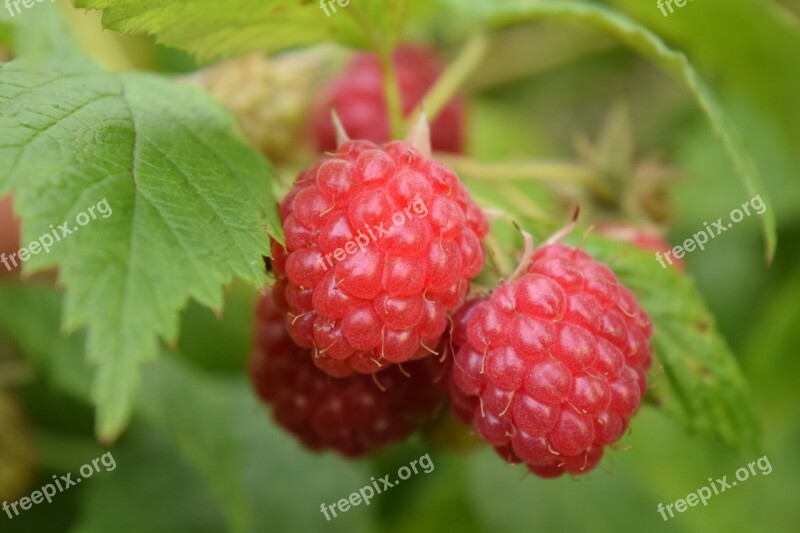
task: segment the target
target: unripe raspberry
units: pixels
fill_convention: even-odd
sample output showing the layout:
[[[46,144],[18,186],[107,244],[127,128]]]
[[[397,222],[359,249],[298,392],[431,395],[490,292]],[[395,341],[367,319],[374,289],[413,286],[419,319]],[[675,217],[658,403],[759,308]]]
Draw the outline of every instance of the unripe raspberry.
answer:
[[[291,161],[302,145],[303,130],[308,117],[316,86],[326,70],[326,64],[333,58],[326,49],[315,48],[307,51],[289,53],[271,58],[261,54],[253,54],[218,63],[189,78],[189,81],[199,84],[236,115],[245,138],[272,162],[280,164]]]
[[[581,250],[558,244],[549,244],[537,250],[529,267],[516,279],[499,287],[490,298],[471,309],[467,325],[467,342],[459,349],[454,362],[450,383],[454,413],[466,422],[508,462],[525,462],[533,473],[543,477],[556,477],[564,473],[584,473],[594,468],[602,457],[604,447],[619,439],[640,405],[647,387],[647,372],[652,362],[650,343],[653,326],[631,292],[621,284],[610,270]]]
[[[374,54],[362,53],[357,55],[341,75],[333,79],[317,104],[311,116],[311,130],[313,139],[319,152],[335,150],[337,145],[335,129],[330,117],[330,110],[334,108],[340,117],[345,128],[353,137],[383,143],[390,140],[390,129],[388,117],[382,68],[378,59]],[[443,71],[443,64],[433,50],[419,45],[403,44],[396,48],[393,59],[400,92],[403,114],[408,115],[421,101]],[[464,151],[465,137],[465,100],[458,95],[443,108],[431,126],[431,141],[434,150],[460,153]]]
[[[273,245],[274,271],[279,280],[285,280],[285,298],[288,308],[287,327],[296,344],[314,350],[316,364],[333,376],[341,377],[354,372],[373,373],[389,365],[423,357],[434,351],[447,324],[447,312],[461,305],[471,279],[481,271],[485,255],[480,240],[488,231],[487,221],[453,171],[440,162],[425,157],[408,143],[396,141],[381,148],[367,141],[347,141],[334,153],[300,174],[279,208],[286,237],[286,249]]]
[[[445,367],[439,359],[430,357],[401,366],[394,366],[371,376],[355,375],[343,378],[333,378],[313,365],[311,352],[296,345],[287,333],[279,306],[283,300],[280,295],[267,295],[261,298],[257,309],[256,348],[250,363],[250,375],[258,396],[271,407],[276,422],[293,434],[308,448],[319,451],[329,449],[353,457],[367,454],[386,444],[402,440],[413,432],[441,406],[446,395],[441,383]]]

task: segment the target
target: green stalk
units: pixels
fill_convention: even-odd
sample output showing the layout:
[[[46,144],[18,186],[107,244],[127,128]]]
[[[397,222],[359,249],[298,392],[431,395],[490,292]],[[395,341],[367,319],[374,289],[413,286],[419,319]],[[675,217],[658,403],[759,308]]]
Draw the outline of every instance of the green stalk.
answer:
[[[384,77],[385,93],[392,137],[396,139],[402,139],[405,133],[400,92],[392,58],[393,54],[393,46],[389,45],[375,32],[373,27],[363,15],[360,10],[351,4],[346,11],[353,17],[367,39],[371,44],[380,61]]]
[[[458,55],[448,66],[431,89],[427,92],[421,104],[417,106],[407,119],[406,128],[410,127],[422,111],[426,112],[428,120],[432,122],[441,110],[461,88],[466,80],[482,62],[489,47],[489,40],[485,33],[481,32],[473,35],[465,44]]]
[[[386,50],[384,46],[384,50],[378,52],[381,63],[384,76],[385,89],[385,93],[392,137],[395,139],[402,139],[406,133],[407,129],[403,121],[402,105],[399,87],[392,59],[392,50]]]
[[[454,169],[458,174],[468,178],[484,181],[526,181],[572,183],[584,185],[601,198],[613,197],[613,193],[597,174],[585,166],[578,163],[540,160],[513,162],[487,163],[466,157],[437,153],[437,158]]]

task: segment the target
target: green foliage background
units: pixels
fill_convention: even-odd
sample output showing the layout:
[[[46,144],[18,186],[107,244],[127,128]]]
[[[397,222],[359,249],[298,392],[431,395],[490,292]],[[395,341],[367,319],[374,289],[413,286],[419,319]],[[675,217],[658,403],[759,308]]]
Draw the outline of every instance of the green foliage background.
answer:
[[[0,14],[0,43],[21,58],[0,68],[0,193],[14,192],[26,243],[106,195],[116,214],[69,240],[66,246],[27,265],[30,271],[59,266],[61,291],[40,277],[24,283],[0,277],[0,355],[32,369],[30,380],[2,390],[17,400],[32,430],[35,466],[21,496],[100,455],[109,446],[119,466],[10,521],[0,514],[1,531],[143,532],[294,531],[400,532],[411,531],[800,531],[800,511],[794,501],[800,475],[797,347],[800,342],[800,150],[800,13],[797,3],[760,0],[694,0],[665,18],[654,3],[626,0],[602,2],[479,0],[402,1],[350,0],[372,33],[344,12],[326,18],[315,3],[271,0],[77,0],[77,8],[103,9],[103,25],[136,37],[101,32],[98,12],[88,17],[65,2],[37,4],[16,17]],[[443,450],[420,436],[360,463],[306,452],[274,425],[252,394],[244,371],[258,287],[266,282],[259,264],[269,233],[280,239],[270,190],[275,171],[234,132],[234,117],[197,89],[175,82],[173,73],[253,50],[277,52],[329,41],[356,48],[387,48],[401,38],[426,40],[453,54],[476,31],[493,37],[486,59],[466,81],[470,99],[470,155],[484,161],[574,157],[573,139],[578,133],[596,139],[615,103],[627,102],[637,157],[657,151],[689,176],[672,189],[675,215],[669,234],[675,245],[757,193],[772,200],[764,217],[751,217],[685,259],[690,277],[662,270],[650,255],[591,236],[585,244],[635,290],[656,322],[656,386],[617,450],[608,453],[601,469],[579,479],[540,480],[502,462],[488,448],[461,454]],[[541,237],[565,220],[557,199],[539,181],[488,182],[464,176],[482,203],[508,212]],[[328,523],[319,509],[428,452],[436,467]],[[750,479],[665,523],[655,510],[766,454],[774,471]],[[518,244],[509,224],[499,220],[493,229],[506,246]],[[151,72],[129,73],[133,64]]]

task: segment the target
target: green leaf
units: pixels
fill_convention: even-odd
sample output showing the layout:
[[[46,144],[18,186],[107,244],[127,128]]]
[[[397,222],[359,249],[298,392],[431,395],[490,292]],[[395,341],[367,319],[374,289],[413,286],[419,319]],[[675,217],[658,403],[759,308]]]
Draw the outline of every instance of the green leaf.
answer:
[[[180,454],[174,442],[164,428],[137,422],[111,452],[118,467],[107,473],[102,471],[82,485],[79,519],[70,531],[74,533],[134,533],[163,531],[173,533],[212,533],[226,530],[224,518],[217,502],[200,472]],[[131,512],[132,500],[141,509],[147,509],[147,512]],[[78,469],[81,463],[77,463],[72,469]]]
[[[248,381],[243,379],[224,380],[203,375],[176,358],[162,357],[158,367],[147,373],[141,411],[143,418],[165,429],[177,445],[180,454],[201,472],[224,513],[228,526],[226,531],[242,532],[281,531],[371,531],[374,506],[355,507],[327,523],[320,510],[322,503],[333,503],[366,485],[373,474],[363,466],[330,454],[312,454],[299,445],[294,438],[275,426],[265,408],[259,404]]]
[[[774,254],[777,239],[775,215],[762,184],[757,168],[713,93],[701,79],[684,54],[671,49],[656,35],[641,25],[605,7],[571,0],[548,2],[537,0],[483,0],[475,7],[493,27],[504,27],[543,18],[555,19],[564,21],[585,23],[613,35],[669,72],[689,90],[708,119],[726,149],[751,196],[761,195],[769,207],[762,217],[767,260],[771,261]]]
[[[650,400],[680,420],[691,430],[714,434],[732,446],[747,446],[755,444],[759,437],[759,424],[750,390],[733,353],[717,329],[713,317],[707,309],[691,278],[673,267],[663,268],[653,254],[644,252],[633,246],[591,235],[582,247],[601,262],[609,265],[623,284],[632,290],[654,323],[653,347],[655,360],[651,374]]]
[[[235,276],[259,285],[264,279],[262,256],[269,254],[267,231],[281,241],[282,237],[271,189],[271,167],[236,134],[232,117],[198,89],[144,74],[111,75],[92,71],[63,73],[28,71],[21,62],[11,62],[0,70],[0,194],[16,189],[16,207],[23,220],[23,243],[52,233],[51,225],[79,230],[54,243],[50,253],[33,256],[25,266],[28,270],[60,266],[60,281],[67,287],[64,326],[69,331],[88,325],[87,353],[90,361],[98,366],[92,393],[98,408],[97,429],[101,438],[112,439],[126,426],[139,382],[139,364],[156,356],[159,338],[174,343],[178,332],[178,313],[191,297],[214,310],[222,308],[223,288]],[[77,216],[94,210],[94,219],[79,229]]]
[[[156,36],[158,42],[190,51],[205,60],[221,56],[232,56],[255,50],[276,51],[328,41],[363,48],[375,48],[376,41],[391,47],[398,35],[410,0],[352,0],[343,8],[335,1],[325,3],[328,15],[318,1],[282,0],[220,0],[213,2],[201,0],[78,0],[74,4],[83,9],[103,9],[103,23],[106,28],[121,32],[145,33]]]

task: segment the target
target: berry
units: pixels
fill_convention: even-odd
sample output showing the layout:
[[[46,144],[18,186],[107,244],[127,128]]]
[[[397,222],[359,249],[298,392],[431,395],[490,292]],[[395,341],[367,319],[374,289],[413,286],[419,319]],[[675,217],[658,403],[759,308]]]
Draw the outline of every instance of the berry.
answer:
[[[200,85],[235,114],[244,137],[273,163],[278,164],[290,163],[299,156],[305,124],[309,115],[308,110],[313,100],[315,82],[325,64],[331,61],[330,53],[318,48],[307,51],[290,53],[275,57],[253,54],[222,62],[208,68],[188,79]]]
[[[548,244],[535,251],[531,265],[470,310],[466,330],[466,340],[456,355],[450,380],[455,415],[468,424],[508,462],[524,462],[533,473],[542,477],[556,477],[566,472],[575,474],[588,472],[598,464],[605,447],[620,438],[639,407],[647,387],[646,373],[653,362],[649,343],[652,333],[651,321],[630,291],[622,285],[608,268],[580,250],[560,244]]]
[[[390,142],[382,148],[368,141],[346,141],[336,152],[301,173],[281,204],[280,212],[286,237],[286,249],[273,242],[273,268],[277,278],[285,282],[285,299],[287,303],[287,328],[298,346],[314,350],[314,363],[333,376],[342,377],[353,372],[372,373],[391,365],[426,356],[437,346],[447,324],[447,312],[461,305],[471,279],[481,271],[485,255],[480,240],[488,231],[488,222],[454,172],[442,163],[424,156],[407,142]]]
[[[317,451],[330,449],[351,457],[365,455],[388,443],[400,441],[412,433],[439,408],[446,396],[440,382],[445,369],[444,364],[437,358],[427,358],[402,366],[394,366],[373,376],[355,375],[344,378],[334,378],[314,366],[311,352],[294,344],[286,331],[281,310],[283,299],[274,293],[263,296],[257,307],[256,349],[250,364],[250,375],[258,396],[272,408],[274,419],[310,449]]]
[[[335,150],[337,145],[334,125],[330,117],[330,110],[335,109],[345,128],[353,137],[383,143],[390,140],[390,129],[385,98],[383,74],[379,60],[374,54],[359,53],[342,74],[331,81],[312,114],[311,128],[313,140],[320,152]],[[403,44],[396,48],[393,59],[399,86],[403,113],[407,116],[421,101],[443,70],[443,65],[433,50],[417,45]],[[432,145],[435,150],[457,153],[464,151],[465,105],[463,97],[456,97],[443,108],[431,127]]]

